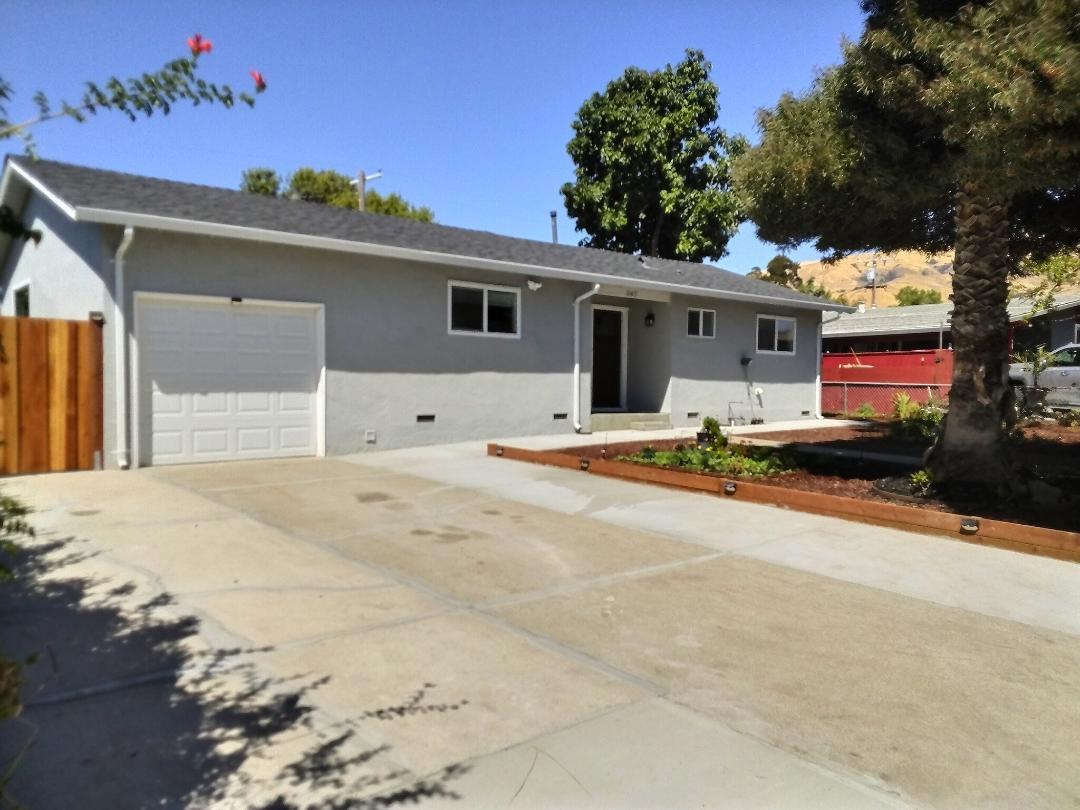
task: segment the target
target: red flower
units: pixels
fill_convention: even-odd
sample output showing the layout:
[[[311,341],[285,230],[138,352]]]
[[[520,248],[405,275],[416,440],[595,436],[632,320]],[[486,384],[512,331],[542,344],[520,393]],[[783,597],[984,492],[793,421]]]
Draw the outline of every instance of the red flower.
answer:
[[[266,89],[267,85],[260,71],[256,70],[251,70],[250,74],[255,83],[255,89],[257,93],[261,93]]]
[[[193,36],[188,38],[187,43],[191,51],[192,55],[196,57],[202,53],[209,53],[212,49],[212,43],[208,40],[204,39],[201,34],[197,33]]]

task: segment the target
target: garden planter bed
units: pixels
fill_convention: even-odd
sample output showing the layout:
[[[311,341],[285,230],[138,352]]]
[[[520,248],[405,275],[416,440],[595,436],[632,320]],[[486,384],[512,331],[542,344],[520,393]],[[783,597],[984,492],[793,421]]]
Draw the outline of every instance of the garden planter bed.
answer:
[[[873,477],[862,478],[848,470],[846,475],[828,475],[814,469],[802,469],[778,477],[746,479],[616,460],[615,456],[641,451],[645,444],[638,442],[538,451],[493,444],[488,445],[488,455],[584,471],[589,473],[714,494],[720,496],[893,527],[952,537],[972,542],[1080,562],[1080,532],[1031,525],[984,514],[960,514],[949,511],[946,505],[934,502],[917,505],[892,500],[873,488]],[[882,472],[881,465],[862,465],[870,477]],[[650,443],[656,449],[669,449],[679,442]]]

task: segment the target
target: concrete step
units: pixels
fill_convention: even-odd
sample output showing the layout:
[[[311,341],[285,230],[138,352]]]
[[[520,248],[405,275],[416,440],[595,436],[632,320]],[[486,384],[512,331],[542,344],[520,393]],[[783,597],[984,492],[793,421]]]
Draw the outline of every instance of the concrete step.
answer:
[[[616,413],[592,413],[591,418],[591,428],[592,432],[603,431],[626,430],[662,430],[671,428],[670,415],[666,413],[633,413],[620,412]]]

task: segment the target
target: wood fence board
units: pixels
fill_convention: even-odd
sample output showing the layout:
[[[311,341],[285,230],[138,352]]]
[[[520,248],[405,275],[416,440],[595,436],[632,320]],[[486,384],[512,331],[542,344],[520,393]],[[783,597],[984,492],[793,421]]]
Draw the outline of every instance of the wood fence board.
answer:
[[[93,322],[78,323],[77,396],[77,468],[82,469],[93,469],[95,465],[95,455],[101,452],[103,447],[103,353],[101,327]]]
[[[17,321],[12,318],[1,318],[0,323],[0,397],[2,404],[0,411],[3,415],[2,429],[0,433],[2,466],[2,472],[7,475],[16,472],[19,452],[18,419],[18,338]]]
[[[31,318],[19,318],[18,328],[19,400],[18,430],[19,436],[19,472],[44,472],[49,470],[49,409],[48,392],[49,384],[48,324],[46,320]]]
[[[100,325],[92,322],[0,317],[0,441],[0,469],[5,474],[92,469],[102,449],[102,338]]]

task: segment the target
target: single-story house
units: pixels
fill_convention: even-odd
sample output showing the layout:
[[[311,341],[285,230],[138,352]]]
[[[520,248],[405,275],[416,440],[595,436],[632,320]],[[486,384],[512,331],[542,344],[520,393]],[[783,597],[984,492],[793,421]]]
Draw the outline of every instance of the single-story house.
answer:
[[[7,239],[0,247],[3,315],[103,320],[105,465],[120,467],[261,457],[333,454],[451,441],[605,429],[621,424],[609,414],[640,413],[647,424],[695,425],[707,414],[735,421],[811,418],[818,412],[822,312],[837,305],[713,267],[537,241],[11,155],[4,163],[0,200],[44,236],[39,244]]]
[[[952,302],[945,303],[864,310],[827,318],[823,327],[823,349],[825,353],[905,352],[917,350],[951,349],[951,322]],[[1010,324],[1010,350],[1015,352],[1043,345],[1050,349],[1074,342],[1080,342],[1080,291],[1066,291],[1056,295],[1050,308],[1037,310],[1033,299],[1017,296],[1009,301],[1007,307]]]

